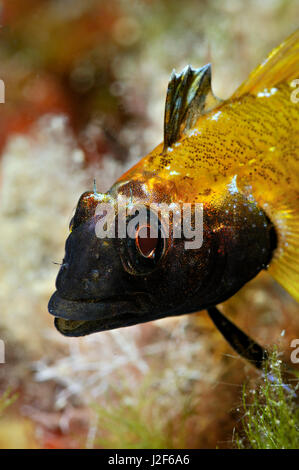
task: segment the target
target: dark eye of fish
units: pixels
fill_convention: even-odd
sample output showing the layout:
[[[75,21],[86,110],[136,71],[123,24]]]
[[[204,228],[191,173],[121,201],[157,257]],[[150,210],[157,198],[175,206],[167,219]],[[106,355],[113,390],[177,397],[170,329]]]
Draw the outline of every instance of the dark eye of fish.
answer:
[[[157,267],[162,259],[165,252],[166,242],[163,232],[161,222],[158,217],[148,210],[147,224],[139,225],[137,222],[135,229],[135,236],[121,240],[121,255],[123,264],[125,268],[129,273],[137,275],[149,274],[151,272]],[[134,216],[129,216],[127,219],[127,225],[131,221]],[[152,233],[151,232],[152,227],[157,230]]]
[[[155,256],[159,241],[159,238],[155,236],[151,236],[150,232],[151,226],[149,225],[144,225],[139,227],[136,231],[135,242],[137,248],[142,256],[146,258],[154,258]]]

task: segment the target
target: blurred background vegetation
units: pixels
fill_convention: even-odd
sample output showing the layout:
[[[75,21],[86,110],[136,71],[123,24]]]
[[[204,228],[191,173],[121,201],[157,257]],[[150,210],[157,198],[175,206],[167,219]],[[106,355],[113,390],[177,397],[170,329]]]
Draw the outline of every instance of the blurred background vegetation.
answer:
[[[63,256],[69,221],[80,193],[91,188],[94,176],[100,191],[106,191],[118,176],[161,141],[165,94],[169,75],[174,67],[177,71],[189,63],[197,67],[211,61],[213,69],[213,87],[216,95],[226,99],[269,51],[296,29],[299,10],[298,0],[222,0],[129,0],[9,0],[0,2],[0,77],[6,85],[6,102],[0,106],[0,337],[6,344],[6,364],[0,364],[0,397],[8,388],[14,399],[7,402],[9,394],[2,399],[3,410],[0,420],[0,448],[19,448],[133,447],[172,448],[233,447],[233,430],[240,426],[242,414],[242,388],[244,383],[256,386],[259,374],[237,357],[215,329],[204,312],[76,339],[67,339],[57,334],[47,310],[47,302],[53,290],[59,263]],[[277,345],[284,361],[289,362],[291,339],[299,337],[298,306],[266,273],[258,276],[222,307],[224,312],[264,346]]]

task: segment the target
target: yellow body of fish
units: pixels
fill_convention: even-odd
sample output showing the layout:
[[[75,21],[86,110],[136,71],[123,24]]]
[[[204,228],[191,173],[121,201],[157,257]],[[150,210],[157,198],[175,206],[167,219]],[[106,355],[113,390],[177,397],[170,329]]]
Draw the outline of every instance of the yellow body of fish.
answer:
[[[157,186],[163,186],[165,193],[171,195],[171,202],[202,202],[206,209],[211,205],[221,207],[224,200],[237,191],[243,193],[248,199],[263,209],[275,226],[278,237],[278,244],[268,270],[298,302],[299,298],[299,268],[298,264],[299,234],[299,103],[294,92],[294,80],[299,78],[299,30],[271,53],[267,60],[254,71],[249,78],[235,93],[230,99],[219,104],[212,110],[198,118],[195,126],[164,150],[162,143],[145,157],[134,167],[121,177],[118,183],[137,180],[142,183],[149,196],[149,200],[155,195]]]

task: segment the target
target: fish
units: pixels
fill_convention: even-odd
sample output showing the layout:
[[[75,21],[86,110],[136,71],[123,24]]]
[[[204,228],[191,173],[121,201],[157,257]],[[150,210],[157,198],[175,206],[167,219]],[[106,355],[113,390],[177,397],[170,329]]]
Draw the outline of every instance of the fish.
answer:
[[[231,297],[262,270],[266,270],[295,300],[299,302],[299,277],[298,258],[299,236],[299,166],[299,105],[295,95],[299,76],[299,30],[296,30],[259,65],[229,99],[223,100],[214,95],[211,84],[211,64],[195,69],[188,65],[179,73],[172,71],[167,91],[164,118],[164,137],[161,143],[118,179],[106,193],[98,193],[96,187],[83,193],[79,199],[65,247],[65,255],[56,280],[56,290],[50,299],[48,309],[59,332],[67,337],[76,337],[164,318],[207,310],[215,325],[237,353],[260,369],[268,352],[224,315],[217,306]],[[177,229],[182,227],[183,207],[189,207],[190,232],[177,237]],[[190,249],[190,240],[200,231],[199,245]],[[136,214],[141,207],[146,209],[142,221],[136,221]],[[132,230],[115,234],[114,227],[128,229]],[[107,236],[98,236],[98,227],[103,229]],[[151,233],[151,223],[156,229]]]

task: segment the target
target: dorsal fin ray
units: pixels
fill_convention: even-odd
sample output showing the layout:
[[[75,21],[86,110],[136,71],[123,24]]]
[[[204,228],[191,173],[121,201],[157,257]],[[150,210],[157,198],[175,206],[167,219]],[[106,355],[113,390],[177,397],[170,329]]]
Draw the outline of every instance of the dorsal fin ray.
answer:
[[[175,142],[188,130],[194,126],[199,116],[208,112],[221,104],[222,101],[214,96],[211,87],[211,65],[209,64],[195,70],[189,65],[184,68],[181,73],[172,72],[168,86],[165,108],[164,125],[164,151]]]
[[[292,80],[298,78],[299,62],[299,28],[280,45],[272,51],[264,61],[250,74],[248,78],[234,93],[231,98],[238,98],[248,93],[255,95],[267,88],[269,89],[280,83]]]

